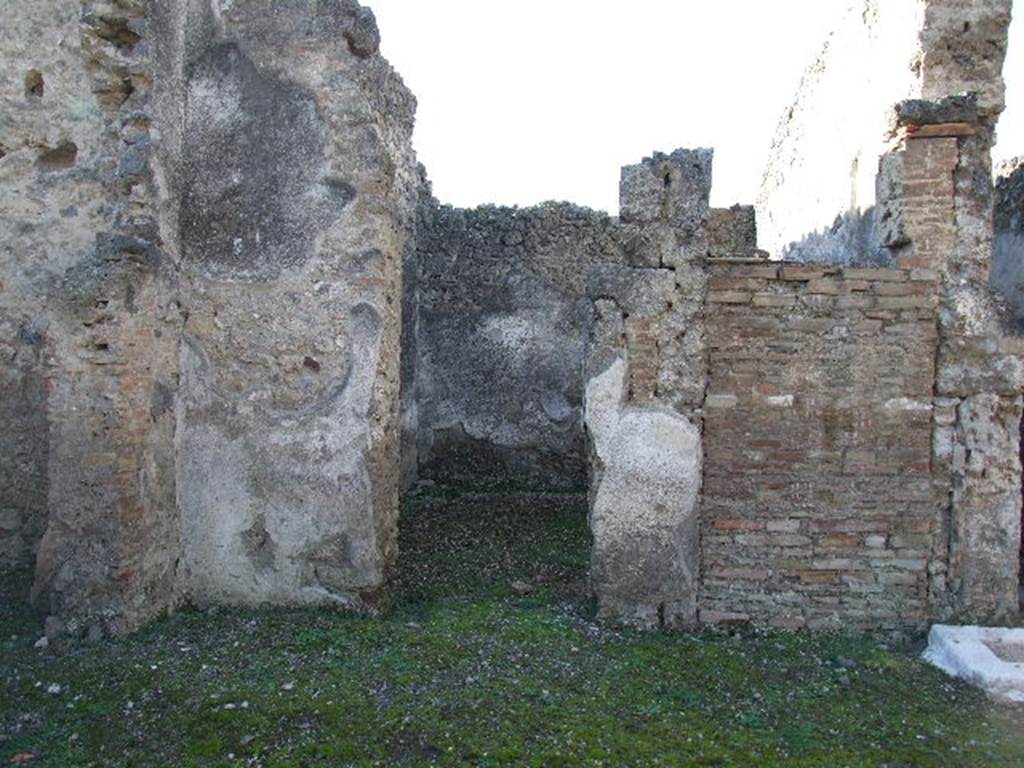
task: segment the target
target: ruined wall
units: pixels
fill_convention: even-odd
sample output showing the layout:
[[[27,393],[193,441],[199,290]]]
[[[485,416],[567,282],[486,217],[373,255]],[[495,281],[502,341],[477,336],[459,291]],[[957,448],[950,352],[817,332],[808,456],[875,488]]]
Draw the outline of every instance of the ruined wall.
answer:
[[[0,37],[3,67],[0,121],[0,330],[11,363],[1,378],[5,424],[0,544],[3,567],[22,566],[36,556],[35,598],[53,612],[119,633],[191,597],[198,602],[364,602],[380,585],[394,555],[399,466],[398,424],[401,261],[414,232],[418,175],[410,142],[415,101],[378,52],[379,37],[372,13],[353,2],[171,0],[109,3],[18,3]]]
[[[931,474],[932,426],[937,294],[936,274],[926,270],[860,269],[788,264],[716,264],[711,267],[707,328],[709,353],[708,395],[705,404],[705,470],[701,619],[707,623],[748,620],[790,628],[855,626],[869,628],[924,624],[929,616],[929,569],[936,537],[943,534]]]
[[[973,620],[1000,620],[1020,610],[1017,590],[1021,528],[1021,468],[1019,456],[1021,395],[1024,390],[1024,342],[1014,334],[1011,319],[990,289],[990,268],[993,249],[991,151],[991,122],[980,110],[974,131],[968,135],[911,139],[904,154],[909,176],[924,167],[926,177],[937,156],[945,166],[953,158],[952,197],[941,198],[940,189],[928,196],[931,201],[902,211],[913,233],[901,258],[938,270],[942,276],[936,381],[937,411],[945,417],[937,424],[933,467],[949,485],[947,520],[949,534],[948,581],[950,613]],[[940,214],[944,227],[935,224]]]
[[[1011,0],[984,0],[968,3],[950,0],[854,0],[814,65],[807,72],[794,102],[781,119],[757,202],[762,247],[777,256],[795,260],[846,263],[885,263],[888,255],[879,241],[875,183],[879,158],[888,150],[893,122],[892,106],[913,97],[933,100],[966,92],[978,92],[982,114],[995,119],[1002,108],[1002,64],[1005,53]]]
[[[879,180],[880,244],[890,250],[894,268],[858,269],[815,264],[713,264],[708,303],[709,392],[705,405],[705,449],[702,622],[754,621],[791,627],[856,626],[867,628],[922,625],[933,620],[999,621],[1018,611],[1021,486],[1019,451],[1022,379],[1021,339],[1011,336],[987,283],[992,243],[992,187],[987,164],[991,123],[976,97],[910,101],[893,106],[894,149],[881,159]]]
[[[182,140],[173,186],[179,198],[178,237],[189,308],[182,353],[182,386],[177,439],[177,464],[186,590],[196,603],[325,602],[360,605],[372,599],[395,555],[399,468],[399,352],[402,258],[413,229],[418,175],[410,144],[415,101],[378,52],[379,36],[371,13],[354,2],[241,0],[221,7],[190,31],[182,74],[184,101]]]
[[[9,7],[3,35],[3,115],[0,119],[0,205],[3,209],[2,316],[18,364],[4,375],[14,397],[3,404],[12,426],[36,431],[17,438],[4,514],[21,505],[29,534],[21,539],[37,551],[34,594],[50,611],[103,621],[110,629],[121,630],[166,608],[175,599],[176,527],[173,467],[173,389],[175,385],[177,309],[162,248],[152,172],[150,143],[152,62],[145,58],[146,8],[140,3],[38,3]]]
[[[549,204],[529,209],[485,208],[462,210],[433,204],[418,235],[418,310],[416,370],[420,476],[438,481],[474,484],[493,482],[518,484],[533,488],[582,488],[586,481],[582,418],[583,364],[592,311],[587,289],[587,276],[594,265],[624,263],[628,258],[620,229],[609,216],[565,204]]]
[[[890,250],[894,268],[857,269],[815,264],[713,264],[708,303],[709,392],[705,405],[705,449],[702,622],[752,621],[789,627],[856,626],[867,628],[922,625],[933,620],[999,621],[1017,613],[1021,510],[1020,422],[1024,343],[1012,334],[987,283],[992,244],[992,187],[988,163],[992,122],[976,96],[900,103],[893,110],[895,148],[881,159],[879,183],[880,245]]]
[[[1023,383],[1018,339],[1008,336],[1006,318],[989,287],[993,248],[993,191],[990,156],[995,126],[1003,107],[1003,67],[1011,0],[984,0],[967,4],[948,0],[895,3],[857,3],[808,78],[779,133],[759,200],[759,215],[771,249],[797,258],[847,263],[873,259],[936,273],[938,282],[937,329],[932,477],[943,505],[932,561],[932,612],[940,616],[995,620],[1016,611],[1020,509],[1019,432],[1017,421]],[[868,88],[877,72],[890,80]],[[859,230],[868,237],[850,237]]]
[[[629,235],[635,254],[632,266],[596,267],[590,274],[590,293],[596,309],[588,354],[585,416],[590,458],[591,581],[602,618],[643,627],[684,627],[696,625],[700,571],[701,488],[704,471],[701,410],[706,384],[705,334],[703,311],[706,278],[703,262],[711,254],[751,252],[756,235],[749,209],[708,210],[713,158],[710,150],[678,150],[669,155],[657,154],[623,170],[620,188],[622,226]]]
[[[90,96],[91,81],[79,54],[79,9],[57,2],[11,4],[0,37],[0,56],[6,64],[0,72],[0,234],[0,340],[5,362],[0,378],[0,420],[5,425],[0,462],[0,569],[30,567],[46,524],[47,433],[46,344],[53,321],[45,299],[64,271],[91,249],[99,223],[100,182],[94,169],[93,150],[102,129],[102,119]],[[79,177],[77,194],[69,194],[64,188],[70,175]]]
[[[408,421],[418,420],[418,446],[404,448],[404,463],[416,462],[423,479],[461,483],[495,482],[546,488],[579,488],[587,482],[582,412],[586,358],[596,300],[611,299],[626,307],[645,302],[646,283],[661,281],[659,302],[672,309],[670,322],[656,321],[659,331],[642,330],[637,307],[628,328],[637,344],[630,390],[649,401],[657,389],[665,403],[685,410],[700,400],[701,328],[691,321],[700,308],[702,285],[687,253],[696,259],[713,247],[719,254],[750,253],[757,233],[752,208],[708,209],[706,199],[684,215],[682,202],[676,221],[663,221],[664,173],[648,185],[649,167],[626,178],[622,219],[565,204],[551,203],[528,209],[485,207],[468,211],[441,206],[427,196],[418,233],[415,277],[406,281],[406,326],[403,336],[417,349],[402,374],[408,392],[415,390],[415,406],[402,406]],[[673,193],[698,199],[710,185],[710,153],[695,162],[684,152],[671,162],[659,160],[681,186]],[[640,354],[647,354],[652,379],[640,386]]]
[[[319,603],[371,606],[396,553],[397,490],[415,479],[591,488],[592,582],[602,618],[648,627],[751,620],[788,626],[917,626],[932,618],[1000,619],[1017,610],[1021,509],[1020,434],[1024,346],[988,285],[1010,281],[1018,227],[1014,177],[1002,187],[998,241],[993,237],[990,148],[1002,101],[1001,68],[1010,0],[858,2],[811,75],[781,130],[761,201],[769,248],[821,264],[767,263],[758,252],[751,209],[710,210],[711,151],[678,150],[623,169],[619,220],[568,205],[462,211],[436,205],[410,147],[415,101],[381,55],[374,16],[352,0],[179,0],[64,3],[13,1],[0,50],[0,351],[8,362],[0,376],[0,570],[35,564],[35,598],[52,613],[123,632],[189,598],[200,604]],[[890,265],[876,270],[833,266],[866,261]]]
[[[995,240],[990,283],[1008,302],[1012,309],[1017,332],[1024,330],[1024,157],[1005,163],[999,170],[996,189],[995,218]]]
[[[1016,158],[1003,164],[997,175],[994,226],[995,240],[990,284],[1008,302],[1013,318],[1013,333],[1018,336],[1024,333],[1024,158]],[[1024,590],[1024,536],[1022,536],[1020,547],[1021,572],[1018,578]],[[1020,527],[1024,530],[1024,509]],[[1020,591],[1021,602],[1024,603],[1024,592]]]
[[[416,484],[420,476],[419,461],[420,422],[417,386],[417,375],[419,367],[419,310],[421,302],[419,244],[427,238],[437,207],[425,169],[421,164],[419,168],[419,183],[416,196],[415,225],[416,237],[409,237],[406,242],[402,262],[402,324],[400,342],[400,449],[401,471],[400,485],[402,490],[408,490]]]

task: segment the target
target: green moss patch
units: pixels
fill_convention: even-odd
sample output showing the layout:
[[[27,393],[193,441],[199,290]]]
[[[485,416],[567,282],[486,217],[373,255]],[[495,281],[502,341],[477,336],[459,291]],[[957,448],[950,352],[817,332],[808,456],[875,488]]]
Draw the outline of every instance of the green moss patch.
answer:
[[[282,768],[357,766],[1009,766],[1024,766],[1024,709],[1000,705],[920,662],[911,647],[898,647],[884,638],[757,633],[740,636],[645,634],[610,629],[594,623],[585,577],[589,545],[585,499],[578,495],[459,495],[438,493],[409,500],[403,510],[401,557],[387,614],[378,618],[324,610],[182,612],[130,638],[93,644],[69,640],[60,655],[33,649],[42,619],[23,608],[12,579],[6,579],[0,616],[0,766],[21,754],[39,755],[40,766],[254,766]]]

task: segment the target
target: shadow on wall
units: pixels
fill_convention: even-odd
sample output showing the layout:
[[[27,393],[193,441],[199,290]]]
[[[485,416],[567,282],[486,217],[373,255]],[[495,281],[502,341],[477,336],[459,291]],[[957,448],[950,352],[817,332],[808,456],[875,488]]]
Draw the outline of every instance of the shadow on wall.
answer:
[[[45,342],[42,331],[28,321],[16,327],[0,318],[0,327],[6,332],[0,346],[4,361],[0,374],[0,421],[5,427],[0,433],[0,475],[4,480],[0,493],[0,571],[19,571],[31,568],[40,539],[46,526],[47,429],[48,395],[43,364],[43,349]]]
[[[863,211],[851,210],[836,216],[832,225],[805,235],[801,240],[792,242],[776,257],[781,260],[805,263],[823,263],[859,267],[889,267],[893,263],[891,252],[880,244],[878,210],[875,205]]]
[[[1024,156],[1005,162],[997,171],[995,214],[995,237],[990,282],[991,286],[1006,298],[1013,312],[1014,332],[1018,334],[1024,333]]]
[[[417,236],[417,281],[414,318],[415,358],[404,374],[414,376],[418,425],[418,472],[422,479],[449,484],[494,484],[558,490],[585,488],[587,475],[582,424],[583,364],[592,311],[586,277],[595,265],[626,261],[620,228],[612,217],[569,204],[551,203],[525,209],[488,206],[467,210],[438,205],[430,200]]]

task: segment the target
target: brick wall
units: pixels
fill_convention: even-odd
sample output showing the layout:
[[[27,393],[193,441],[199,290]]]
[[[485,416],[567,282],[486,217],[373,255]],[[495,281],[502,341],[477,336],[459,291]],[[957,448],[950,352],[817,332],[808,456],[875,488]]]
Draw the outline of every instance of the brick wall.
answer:
[[[924,269],[843,269],[808,265],[719,263],[710,266],[707,327],[709,384],[705,407],[705,465],[702,548],[703,563],[702,620],[709,623],[750,620],[788,627],[878,627],[925,623],[929,597],[929,566],[939,530],[939,509],[931,477],[932,407],[936,332],[937,275]]]

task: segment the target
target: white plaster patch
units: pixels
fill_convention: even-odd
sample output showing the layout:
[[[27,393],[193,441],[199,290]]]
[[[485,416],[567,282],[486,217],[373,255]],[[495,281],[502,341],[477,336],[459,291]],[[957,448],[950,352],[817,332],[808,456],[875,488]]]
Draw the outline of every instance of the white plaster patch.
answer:
[[[511,315],[496,315],[487,318],[480,329],[480,334],[490,342],[500,347],[513,357],[521,356],[537,345],[538,339],[543,337],[545,330],[540,324],[523,313],[518,313]]]
[[[602,604],[612,595],[629,606],[618,605],[619,619],[647,626],[667,596],[680,601],[680,614],[690,617],[697,607],[689,602],[694,593],[699,562],[697,504],[700,490],[703,461],[700,430],[685,417],[668,409],[624,406],[626,364],[620,357],[604,373],[591,379],[586,386],[585,419],[602,469],[594,493],[590,519],[596,557],[610,557],[610,569],[595,586]],[[615,560],[615,552],[639,540],[673,554],[667,560],[632,561],[627,569]]]
[[[766,406],[780,408],[792,408],[794,405],[795,399],[793,395],[782,395],[778,396],[770,396],[765,399]]]
[[[960,678],[985,690],[995,697],[1024,704],[1024,629],[995,628],[968,626],[934,625],[929,635],[929,643],[923,658],[952,676]]]

